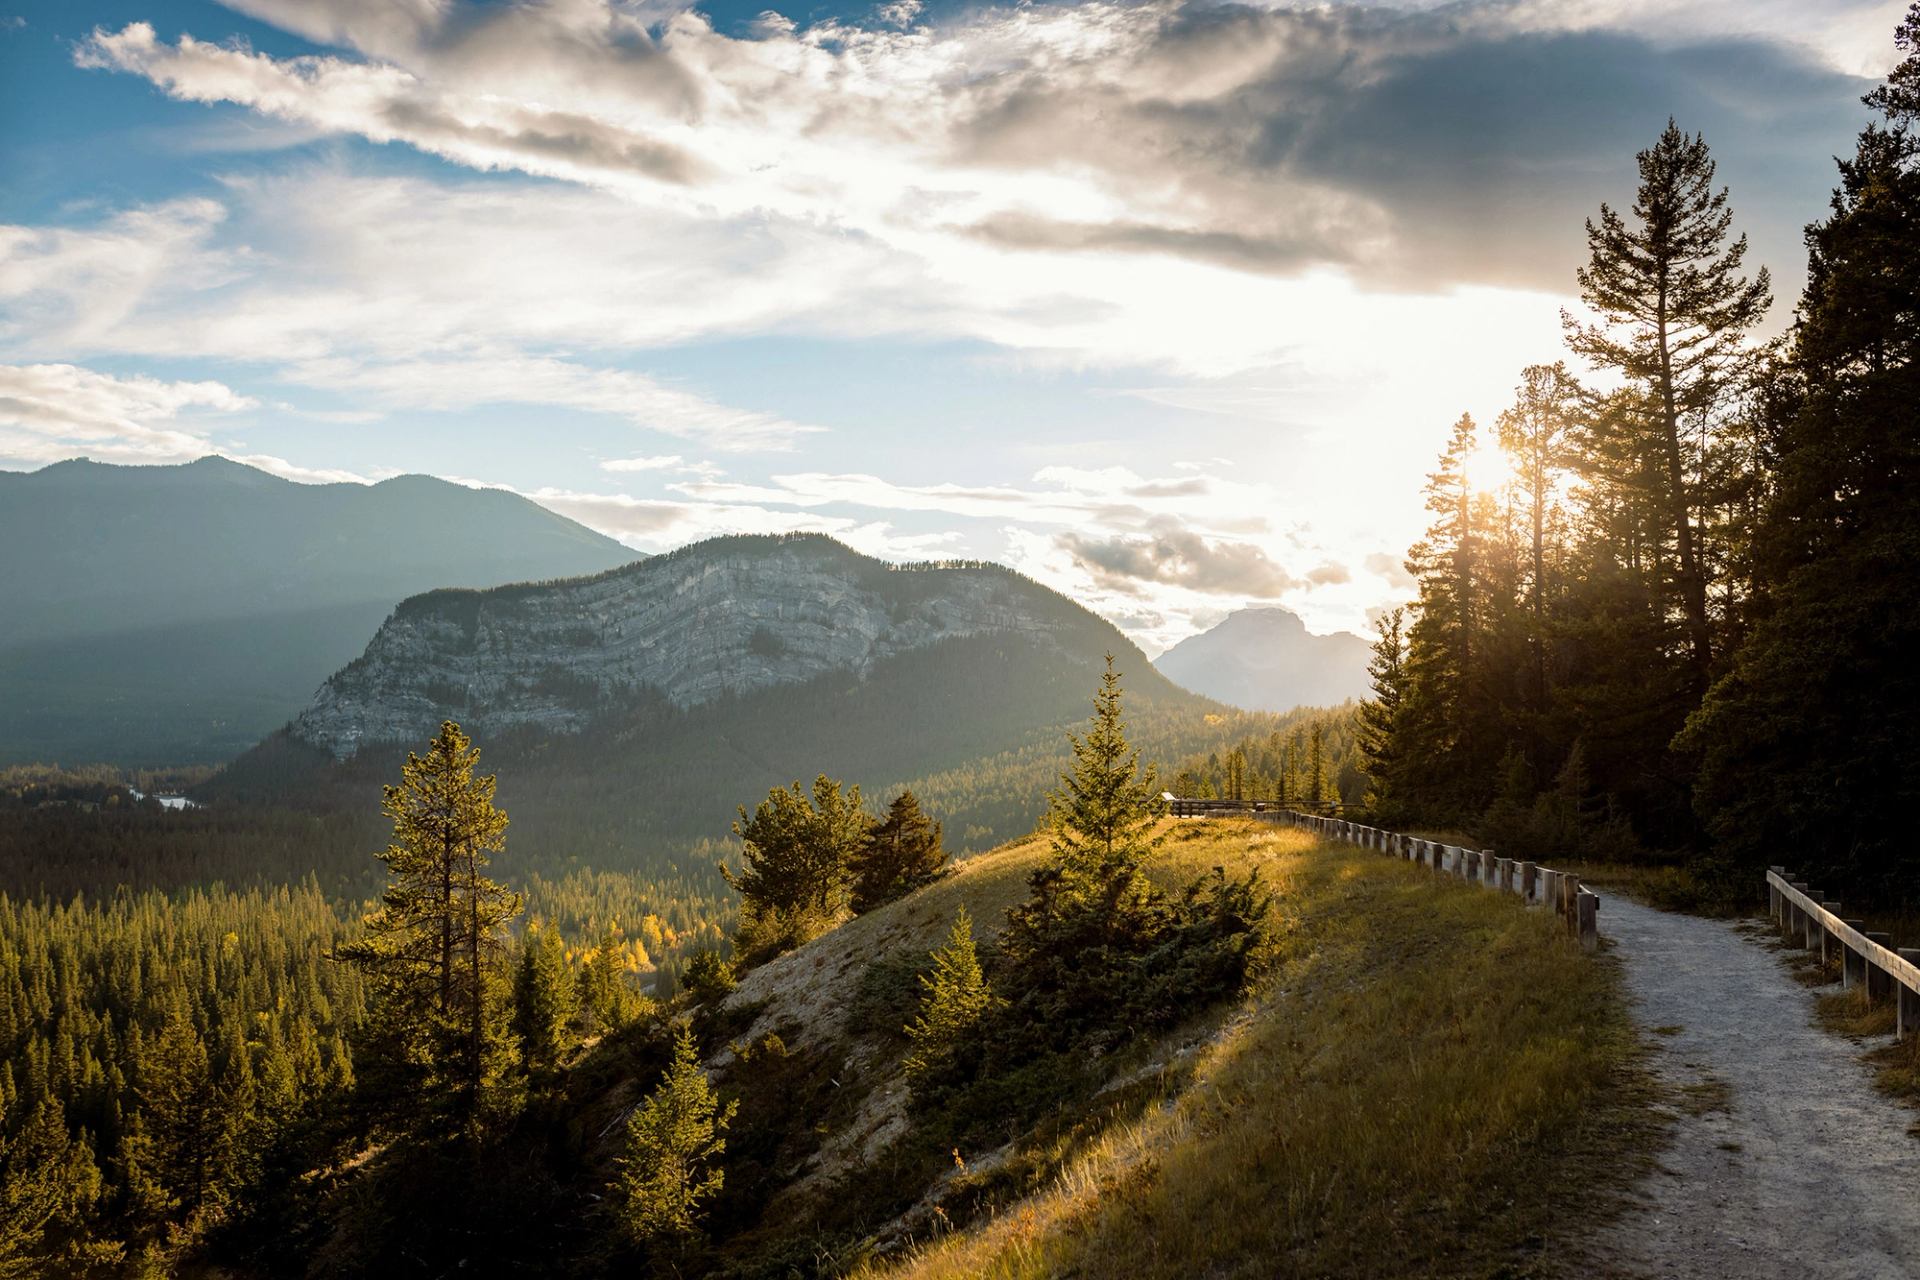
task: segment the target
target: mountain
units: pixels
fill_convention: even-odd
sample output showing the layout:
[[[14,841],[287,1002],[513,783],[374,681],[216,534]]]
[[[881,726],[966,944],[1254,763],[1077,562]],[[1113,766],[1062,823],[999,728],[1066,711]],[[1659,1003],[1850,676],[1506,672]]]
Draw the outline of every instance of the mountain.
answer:
[[[1251,710],[1286,711],[1298,706],[1329,706],[1371,695],[1367,669],[1372,652],[1367,641],[1347,631],[1315,636],[1290,610],[1271,607],[1238,610],[1210,630],[1182,641],[1154,660],[1156,668],[1181,686],[1234,706]]]
[[[404,476],[374,484],[297,484],[225,459],[211,457],[180,466],[116,466],[75,459],[29,473],[0,473],[0,595],[9,606],[0,612],[0,761],[97,759],[120,764],[166,764],[227,759],[296,712],[324,677],[353,656],[397,601],[436,586],[483,586],[596,572],[636,558],[620,544],[505,491],[473,489],[425,476]]]
[[[736,805],[763,797],[769,787],[826,773],[877,791],[923,782],[955,845],[980,848],[1030,829],[1067,750],[1066,729],[1084,724],[1107,652],[1123,669],[1128,711],[1141,739],[1168,761],[1222,740],[1246,720],[1173,685],[1114,626],[1053,590],[990,563],[891,566],[818,535],[724,537],[586,578],[481,591],[438,590],[402,602],[356,660],[335,674],[290,726],[230,766],[205,792],[214,802],[315,803],[378,814],[379,783],[394,779],[405,749],[421,747],[445,718],[459,721],[483,746],[521,856],[605,867],[658,866],[662,851],[725,836]]]

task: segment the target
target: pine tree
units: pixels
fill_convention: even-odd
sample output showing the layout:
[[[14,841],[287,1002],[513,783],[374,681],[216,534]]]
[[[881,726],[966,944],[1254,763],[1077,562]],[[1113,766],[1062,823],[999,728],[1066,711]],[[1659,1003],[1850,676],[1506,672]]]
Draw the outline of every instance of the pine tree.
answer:
[[[205,1047],[182,1010],[176,1009],[149,1044],[138,1065],[138,1101],[152,1145],[152,1174],[163,1187],[169,1204],[177,1204],[189,1220],[219,1206],[220,1172],[228,1156],[226,1133]]]
[[[364,938],[340,950],[342,956],[364,967],[373,978],[383,1025],[398,1043],[392,1046],[432,1096],[443,1097],[464,1125],[474,1125],[513,1065],[509,1001],[501,970],[507,946],[505,926],[522,908],[522,898],[484,875],[492,854],[503,849],[507,815],[493,805],[496,779],[475,774],[479,753],[455,723],[446,721],[425,756],[409,753],[400,784],[386,787],[383,809],[395,827],[392,842],[379,856],[390,872],[381,908],[367,919]]]
[[[1920,794],[1920,738],[1912,714],[1920,700],[1920,604],[1905,586],[1920,558],[1920,256],[1920,5],[1913,7],[1899,32],[1906,59],[1868,100],[1889,116],[1861,132],[1854,157],[1842,162],[1829,217],[1808,229],[1808,279],[1792,341],[1771,400],[1779,478],[1760,525],[1761,575],[1770,581],[1755,627],[1688,727],[1683,743],[1702,757],[1695,802],[1724,857],[1761,867],[1791,848],[1796,866],[1893,901],[1915,902],[1919,859],[1902,833]]]
[[[572,1042],[572,1029],[579,1012],[576,983],[566,957],[564,943],[556,929],[530,925],[523,940],[514,982],[515,1028],[520,1040],[523,1059],[530,1071],[545,1072],[557,1066]]]
[[[1369,671],[1373,697],[1361,705],[1358,738],[1363,770],[1369,782],[1366,803],[1375,820],[1388,825],[1399,820],[1401,813],[1395,793],[1397,758],[1396,740],[1399,713],[1405,690],[1405,610],[1397,607],[1383,615],[1378,622],[1379,635],[1373,645]],[[1283,780],[1291,769],[1283,766]]]
[[[626,1149],[615,1189],[616,1211],[623,1229],[635,1240],[645,1243],[682,1241],[696,1233],[703,1204],[723,1189],[725,1173],[717,1164],[727,1145],[723,1135],[737,1110],[737,1100],[720,1104],[701,1066],[691,1032],[684,1026],[677,1028],[672,1059],[660,1084],[631,1114],[626,1125]]]
[[[871,826],[853,861],[852,909],[859,915],[904,895],[936,879],[947,864],[940,825],[927,818],[910,789],[895,797],[885,817]]]
[[[1571,463],[1571,439],[1576,422],[1581,391],[1562,363],[1531,366],[1524,371],[1514,404],[1500,416],[1497,426],[1501,446],[1515,462],[1518,484],[1526,503],[1525,521],[1529,538],[1527,574],[1528,647],[1530,660],[1530,708],[1536,720],[1546,714],[1548,691],[1548,542],[1560,479]]]
[[[1684,134],[1671,119],[1658,142],[1637,156],[1641,182],[1632,209],[1633,224],[1603,203],[1598,224],[1587,222],[1590,263],[1577,274],[1584,301],[1601,317],[1598,325],[1564,318],[1569,345],[1576,353],[1621,375],[1639,394],[1616,402],[1623,412],[1598,419],[1598,447],[1640,462],[1635,479],[1654,484],[1665,534],[1673,540],[1673,590],[1684,615],[1696,691],[1703,690],[1713,667],[1714,640],[1709,608],[1709,552],[1700,544],[1708,447],[1721,424],[1729,393],[1753,363],[1745,337],[1762,319],[1771,302],[1769,275],[1763,267],[1750,282],[1741,273],[1748,245],[1744,234],[1728,243],[1732,220],[1725,189],[1713,190],[1715,167],[1703,138]]]
[[[603,933],[598,945],[585,961],[578,983],[578,998],[581,1009],[591,1027],[600,1032],[619,1030],[638,1017],[646,1004],[645,998],[630,985],[626,977],[626,967],[617,933],[610,925]]]
[[[1047,825],[1056,859],[1068,871],[1108,880],[1133,874],[1160,841],[1152,831],[1164,808],[1154,768],[1140,763],[1139,752],[1127,743],[1121,705],[1121,676],[1108,653],[1090,729],[1084,738],[1069,734],[1074,766],[1048,794]]]
[[[56,1274],[88,1274],[94,1266],[107,1266],[119,1261],[119,1246],[91,1239],[88,1228],[101,1193],[101,1179],[87,1143],[70,1138],[60,1106],[49,1098],[40,1102],[16,1131],[9,1132],[8,1117],[0,1113],[0,1280],[20,1280]]]
[[[742,868],[738,873],[723,865],[721,874],[742,896],[742,921],[735,951],[751,964],[809,939],[838,921],[850,905],[853,861],[867,834],[869,819],[862,810],[859,787],[842,788],[842,784],[820,774],[809,797],[797,780],[787,789],[774,788],[750,815],[743,805],[732,831],[743,841]]]
[[[946,1061],[966,1036],[971,1035],[991,1006],[992,995],[979,962],[970,916],[963,904],[958,909],[945,944],[932,953],[933,969],[919,976],[923,989],[917,1018],[903,1030],[913,1046],[903,1064],[909,1077],[919,1077]]]

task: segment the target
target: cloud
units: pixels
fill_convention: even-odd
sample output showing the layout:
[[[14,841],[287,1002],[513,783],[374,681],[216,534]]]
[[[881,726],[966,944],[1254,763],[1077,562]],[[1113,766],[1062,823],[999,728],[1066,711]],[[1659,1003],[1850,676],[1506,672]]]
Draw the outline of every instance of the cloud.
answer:
[[[1102,584],[1136,595],[1148,584],[1175,585],[1199,592],[1274,599],[1300,584],[1261,549],[1249,543],[1209,541],[1189,531],[1165,528],[1149,536],[1096,538],[1070,533],[1058,535],[1057,543]]]
[[[117,32],[97,30],[77,47],[76,62],[84,68],[109,69],[141,75],[177,99],[204,103],[233,102],[282,120],[335,132],[356,133],[376,143],[404,142],[430,154],[481,170],[508,168],[569,180],[620,174],[679,186],[698,183],[705,166],[673,143],[583,112],[550,109],[494,92],[441,88],[395,65],[310,56],[278,60],[243,48],[209,44],[185,34],[172,46],[158,39],[151,24],[135,21]]]
[[[205,434],[177,421],[201,411],[226,414],[253,408],[256,402],[215,381],[167,381],[145,377],[117,377],[70,364],[0,365],[0,456],[17,463],[48,462],[80,454],[111,462],[168,462],[196,458],[213,451]]]
[[[598,465],[602,471],[619,474],[641,473],[694,474],[710,480],[721,474],[720,469],[710,463],[702,461],[689,462],[679,454],[670,455],[646,456],[602,460]]]
[[[779,309],[783,275],[795,296],[841,265],[832,251],[788,257],[765,272],[772,296],[756,302],[729,285],[733,269],[755,265],[753,237],[698,227],[668,255],[659,241],[588,250],[625,208],[596,193],[573,191],[464,191],[406,179],[364,181],[323,168],[280,179],[233,180],[229,204],[207,199],[171,201],[113,214],[92,225],[55,228],[0,226],[0,337],[22,354],[216,358],[267,364],[288,384],[352,393],[379,409],[461,410],[482,404],[543,404],[622,417],[645,429],[730,452],[785,449],[823,428],[729,405],[610,362],[629,359],[631,349],[789,314]],[[678,298],[673,307],[635,306],[635,298]],[[483,277],[471,270],[477,260],[493,264]]]
[[[1351,571],[1344,565],[1332,562],[1325,562],[1311,569],[1305,576],[1308,583],[1323,586],[1344,584],[1352,581]]]
[[[594,368],[555,358],[501,353],[497,355],[370,364],[340,357],[298,362],[284,370],[283,378],[311,386],[367,393],[375,402],[395,408],[458,411],[486,404],[552,405],[620,417],[660,434],[696,440],[725,453],[791,449],[796,438],[824,430],[765,413],[729,407],[627,370]]]
[[[1385,580],[1393,587],[1402,591],[1409,591],[1417,584],[1413,575],[1406,570],[1402,556],[1376,552],[1365,556],[1364,565],[1367,571]]]
[[[788,218],[850,232],[941,263],[966,240],[1003,252],[1169,257],[1263,274],[1336,267],[1372,282],[1421,289],[1471,282],[1564,287],[1579,245],[1562,230],[1606,195],[1671,109],[1713,139],[1729,169],[1778,176],[1782,156],[1817,182],[1858,119],[1856,53],[1814,48],[1784,3],[1765,3],[1761,28],[1719,5],[1719,20],[1663,20],[1645,3],[1629,23],[1615,6],[1569,0],[1472,0],[1439,8],[1212,4],[1183,0],[988,7],[921,24],[894,5],[875,26],[764,24],[748,39],[722,35],[694,10],[634,8],[589,0],[533,5],[316,3],[248,0],[246,11],[357,55],[281,58],[184,37],[169,45],[144,22],[93,34],[76,53],[82,64],[141,76],[179,100],[235,103],[278,119],[416,148],[477,170],[511,169],[605,188],[655,208]],[[1764,207],[1768,242],[1791,244],[1806,210]],[[1849,2],[1847,18],[1864,29],[1878,7]]]

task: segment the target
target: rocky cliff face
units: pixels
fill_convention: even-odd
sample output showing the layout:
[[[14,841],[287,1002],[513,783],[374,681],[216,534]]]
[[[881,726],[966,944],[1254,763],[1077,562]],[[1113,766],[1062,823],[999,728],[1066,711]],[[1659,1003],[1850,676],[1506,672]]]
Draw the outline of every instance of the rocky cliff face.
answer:
[[[447,717],[485,735],[528,726],[559,733],[577,732],[606,710],[651,690],[681,707],[839,671],[865,672],[876,662],[950,638],[1009,631],[1080,647],[1119,635],[1096,617],[1040,585],[993,566],[894,568],[820,536],[786,538],[722,538],[592,577],[482,591],[437,591],[405,601],[386,621],[362,656],[329,680],[291,728],[294,736],[345,759],[367,743],[422,741]]]

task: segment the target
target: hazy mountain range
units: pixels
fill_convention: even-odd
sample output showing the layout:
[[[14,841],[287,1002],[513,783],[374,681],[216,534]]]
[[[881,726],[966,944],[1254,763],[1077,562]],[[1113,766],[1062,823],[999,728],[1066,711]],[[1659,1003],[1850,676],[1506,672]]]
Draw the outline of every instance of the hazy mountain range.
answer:
[[[1183,640],[1155,659],[1155,666],[1166,676],[1190,690],[1243,709],[1282,712],[1300,706],[1329,706],[1370,696],[1367,668],[1371,654],[1369,642],[1349,632],[1313,635],[1296,615],[1280,607],[1240,609],[1206,632]]]
[[[0,473],[0,664],[0,761],[45,760],[164,764],[227,759],[289,719],[328,675],[355,656],[399,600],[434,587],[484,586],[597,572],[638,558],[630,549],[506,491],[473,489],[421,475],[373,484],[296,484],[223,458],[176,466],[112,466],[74,459],[30,473]]]

